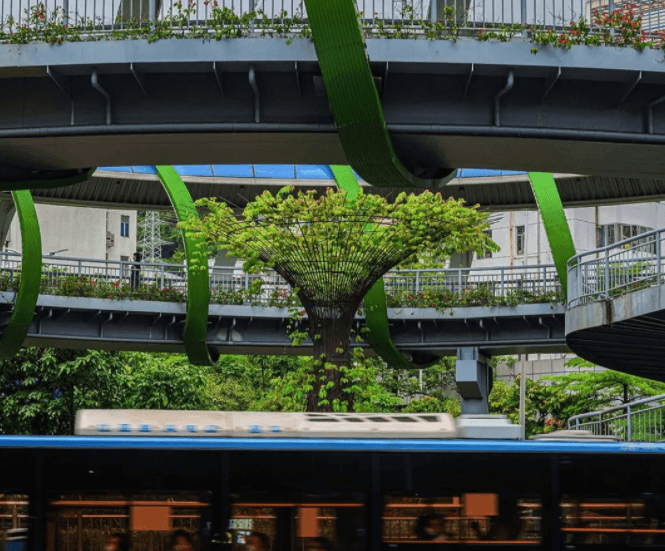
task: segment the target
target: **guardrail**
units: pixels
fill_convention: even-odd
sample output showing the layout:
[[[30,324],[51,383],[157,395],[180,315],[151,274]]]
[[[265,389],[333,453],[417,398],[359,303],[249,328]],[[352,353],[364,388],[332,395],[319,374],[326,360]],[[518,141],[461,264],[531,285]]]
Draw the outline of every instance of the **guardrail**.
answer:
[[[596,301],[605,300],[624,293],[663,283],[663,265],[662,244],[665,237],[665,228],[641,234],[608,246],[576,255],[568,262],[568,308]]]
[[[163,301],[185,299],[187,294],[186,266],[177,264],[158,264],[52,256],[43,256],[42,278],[42,293],[70,296],[89,296],[97,291],[99,298],[125,298],[143,298]],[[561,290],[554,264],[533,266],[458,268],[423,270],[394,270],[383,276],[389,301],[399,300],[401,305],[413,302],[412,306],[428,306],[427,297],[435,293],[457,295],[475,291],[490,297],[505,298],[518,294],[550,297]],[[291,289],[287,281],[274,272],[259,274],[245,274],[240,267],[210,267],[211,302],[237,304],[288,305],[291,295]],[[16,288],[20,271],[21,255],[13,252],[0,252],[0,289]],[[424,298],[424,304],[417,303],[419,298]],[[258,281],[262,283],[260,289],[256,288]]]
[[[663,421],[663,411],[665,407],[665,394],[656,396],[595,412],[577,415],[568,419],[567,427],[571,430],[588,430],[597,435],[609,435],[618,436],[625,441],[646,442],[665,442],[665,425]]]
[[[14,23],[12,32],[30,35],[25,29],[52,25],[55,32],[70,32],[76,28],[87,38],[108,33],[113,40],[120,37],[113,32],[155,26],[177,30],[178,37],[207,30],[212,40],[219,33],[226,38],[234,38],[240,29],[243,36],[267,36],[297,34],[307,25],[307,13],[303,2],[296,0],[40,0],[0,0],[0,30],[9,33],[11,19]],[[401,36],[434,38],[431,33],[470,31],[475,36],[480,28],[496,28],[502,25],[540,26],[561,29],[582,18],[591,23],[591,32],[600,31],[591,17],[598,12],[608,13],[618,8],[631,9],[642,18],[641,30],[651,32],[660,29],[665,19],[663,12],[650,1],[618,2],[611,0],[356,0],[367,36],[392,34]],[[67,30],[57,25],[69,25]]]

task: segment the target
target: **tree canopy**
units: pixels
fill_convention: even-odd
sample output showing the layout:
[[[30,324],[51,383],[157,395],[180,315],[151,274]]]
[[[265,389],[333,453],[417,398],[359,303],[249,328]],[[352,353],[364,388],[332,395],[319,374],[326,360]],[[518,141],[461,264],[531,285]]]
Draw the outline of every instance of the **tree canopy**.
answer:
[[[204,393],[206,374],[200,367],[190,365],[184,356],[33,348],[24,349],[13,359],[0,361],[0,434],[73,434],[76,410],[89,408],[186,409],[206,409]]]
[[[359,192],[353,200],[347,199],[347,191],[329,188],[321,196],[315,191],[295,192],[293,187],[286,187],[274,195],[267,191],[248,204],[241,214],[225,203],[212,199],[200,199],[196,204],[205,211],[202,216],[193,215],[181,227],[198,233],[199,245],[214,250],[227,250],[229,255],[243,259],[245,272],[256,273],[272,268],[289,282],[296,292],[307,314],[307,327],[314,347],[311,387],[307,396],[308,411],[353,408],[352,380],[344,372],[351,367],[349,345],[354,317],[364,296],[374,283],[389,270],[425,251],[436,258],[445,258],[456,252],[471,250],[497,250],[496,246],[484,231],[488,228],[486,214],[465,206],[461,200],[446,199],[439,193],[424,192],[419,195],[400,193],[392,203],[380,196]]]

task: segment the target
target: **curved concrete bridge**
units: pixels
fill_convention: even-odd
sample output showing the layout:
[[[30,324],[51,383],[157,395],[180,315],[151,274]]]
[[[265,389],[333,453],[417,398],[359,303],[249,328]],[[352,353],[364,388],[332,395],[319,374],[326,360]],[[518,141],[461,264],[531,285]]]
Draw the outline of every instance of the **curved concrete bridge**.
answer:
[[[313,44],[297,39],[289,46],[283,38],[243,38],[212,42],[189,40],[83,42],[53,46],[42,44],[0,45],[0,75],[4,100],[0,108],[0,165],[7,170],[58,170],[129,164],[280,163],[348,164],[332,117]],[[665,109],[658,106],[664,98],[665,70],[662,51],[573,46],[570,51],[542,47],[537,55],[530,54],[531,44],[523,42],[494,43],[461,38],[457,41],[368,39],[367,48],[373,74],[380,82],[381,103],[394,149],[407,166],[484,167],[659,179],[665,170]]]
[[[564,305],[543,301],[554,296],[560,288],[554,265],[402,271],[390,272],[385,278],[392,338],[400,350],[416,358],[456,355],[459,348],[478,347],[485,356],[524,353],[547,353],[567,351],[564,334]],[[141,286],[145,286],[142,296],[130,283],[131,262],[124,262],[48,256],[43,256],[42,289],[25,344],[69,348],[182,352],[186,349],[182,329],[186,318],[187,274],[185,266],[141,263]],[[208,309],[208,326],[206,342],[216,352],[227,354],[311,354],[310,340],[298,347],[292,346],[287,331],[290,315],[287,304],[293,304],[288,284],[275,274],[246,275],[240,269],[216,267],[210,269],[211,303]],[[0,326],[7,323],[15,297],[10,283],[19,272],[21,256],[14,253],[0,253],[0,280],[11,289],[2,292]],[[262,292],[250,294],[250,283],[258,278],[264,281]],[[474,299],[467,299],[465,292],[486,291]],[[362,311],[357,317],[357,330],[365,326]],[[428,300],[418,298],[423,291],[434,291]],[[517,293],[525,300],[534,303],[518,304]],[[79,296],[71,296],[74,286]],[[446,300],[456,305],[449,309]],[[368,346],[353,342],[352,346]]]
[[[605,367],[665,382],[665,275],[662,252],[665,229],[660,229],[599,249],[578,255],[570,261],[568,269],[569,276],[568,299],[566,318],[566,340],[572,351],[584,358]]]
[[[214,196],[230,203],[243,205],[253,200],[266,189],[276,194],[283,186],[324,190],[337,185],[329,165],[244,164],[216,165],[187,165],[175,166],[193,198]],[[172,206],[153,166],[99,167],[87,181],[63,187],[35,189],[31,193],[36,203],[107,208],[121,208],[147,210],[171,210]],[[471,205],[479,204],[483,209],[500,211],[538,208],[527,172],[483,169],[459,169],[455,178],[441,188],[441,192],[464,200]],[[567,208],[665,200],[665,178],[627,178],[615,176],[589,176],[570,174],[553,174],[563,205]],[[371,193],[394,198],[402,189],[371,187]],[[10,192],[0,190],[0,199],[11,201]],[[360,185],[366,188],[370,186],[361,180]]]

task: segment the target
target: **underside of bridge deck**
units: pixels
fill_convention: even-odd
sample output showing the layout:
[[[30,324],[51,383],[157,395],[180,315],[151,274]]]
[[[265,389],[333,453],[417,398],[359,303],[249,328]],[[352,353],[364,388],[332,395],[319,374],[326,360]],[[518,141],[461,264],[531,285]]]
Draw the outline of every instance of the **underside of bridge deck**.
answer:
[[[566,341],[572,351],[587,360],[604,367],[656,380],[665,381],[665,293],[665,286],[660,285],[632,292],[607,300],[601,300],[569,308],[566,314]]]
[[[73,43],[55,47],[43,44],[0,46],[0,76],[4,98],[0,107],[0,166],[7,170],[52,170],[133,164],[280,163],[348,164],[337,134],[313,44],[299,39],[289,46],[284,39],[254,38],[206,42],[192,40],[136,41]],[[457,43],[444,41],[368,39],[367,48],[395,151],[406,166],[476,167],[649,178],[660,178],[665,172],[665,109],[658,107],[665,79],[661,51],[575,46],[569,51],[545,48],[535,56],[530,53],[530,44],[519,41],[503,44],[460,39]],[[249,74],[255,75],[255,89],[250,83]]]

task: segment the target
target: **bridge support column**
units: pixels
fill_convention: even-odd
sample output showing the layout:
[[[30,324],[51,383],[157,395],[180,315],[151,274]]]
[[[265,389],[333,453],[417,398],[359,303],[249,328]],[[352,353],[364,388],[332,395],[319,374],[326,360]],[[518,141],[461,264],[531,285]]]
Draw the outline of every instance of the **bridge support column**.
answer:
[[[491,369],[488,364],[488,359],[481,355],[477,347],[463,347],[458,349],[456,364],[456,382],[461,398],[461,414],[489,414],[488,398],[492,385]]]

